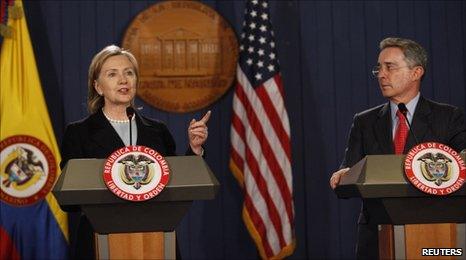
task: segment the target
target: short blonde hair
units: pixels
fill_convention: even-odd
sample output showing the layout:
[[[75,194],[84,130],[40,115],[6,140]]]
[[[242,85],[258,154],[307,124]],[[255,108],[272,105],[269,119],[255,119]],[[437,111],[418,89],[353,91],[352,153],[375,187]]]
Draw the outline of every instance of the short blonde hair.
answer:
[[[89,68],[88,77],[88,92],[87,105],[88,111],[92,114],[96,112],[103,107],[105,102],[104,97],[98,94],[95,88],[94,83],[98,79],[103,65],[107,59],[113,56],[122,55],[126,56],[133,66],[136,76],[136,88],[139,84],[139,75],[138,64],[136,59],[133,54],[128,51],[121,48],[115,45],[109,45],[103,49],[93,57],[92,61]]]

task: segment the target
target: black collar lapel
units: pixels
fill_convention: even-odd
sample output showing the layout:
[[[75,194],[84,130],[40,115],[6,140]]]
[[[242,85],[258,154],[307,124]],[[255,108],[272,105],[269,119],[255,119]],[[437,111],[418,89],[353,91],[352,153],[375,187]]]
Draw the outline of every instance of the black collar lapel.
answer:
[[[426,99],[421,96],[416,107],[416,108],[411,125],[412,129],[411,129],[414,133],[418,141],[422,143],[431,123],[432,118],[429,116],[431,113],[431,109]],[[406,154],[412,147],[416,145],[416,141],[410,132],[405,146],[404,153]]]
[[[374,130],[375,136],[380,147],[382,154],[393,154],[394,152],[393,144],[392,139],[392,132],[390,108],[389,102],[380,109],[377,120],[374,125]]]
[[[118,134],[113,127],[105,117],[101,109],[93,115],[91,115],[91,119],[90,126],[92,130],[91,139],[99,146],[103,148],[103,153],[110,155],[110,153],[117,149],[125,146]]]
[[[161,132],[158,131],[158,128],[152,126],[152,125],[148,120],[136,113],[136,120],[138,131],[137,129],[138,133],[137,144],[145,146],[152,147],[158,143],[161,137]]]

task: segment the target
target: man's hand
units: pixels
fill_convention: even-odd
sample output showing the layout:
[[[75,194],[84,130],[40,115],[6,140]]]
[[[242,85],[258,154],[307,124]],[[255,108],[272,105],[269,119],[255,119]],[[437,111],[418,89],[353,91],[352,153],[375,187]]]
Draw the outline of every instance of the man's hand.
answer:
[[[205,142],[207,140],[208,134],[208,130],[207,123],[211,115],[211,111],[208,111],[203,117],[201,120],[197,121],[193,118],[190,123],[188,128],[188,132],[189,144],[193,152],[198,155],[201,155],[203,150],[202,146]]]
[[[338,186],[340,182],[341,176],[347,174],[350,168],[343,168],[333,173],[331,178],[330,179],[330,185],[332,189],[334,189]]]

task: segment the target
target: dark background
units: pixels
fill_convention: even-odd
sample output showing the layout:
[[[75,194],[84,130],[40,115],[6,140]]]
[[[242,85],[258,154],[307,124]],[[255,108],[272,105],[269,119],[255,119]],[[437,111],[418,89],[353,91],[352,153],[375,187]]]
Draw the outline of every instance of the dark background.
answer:
[[[466,103],[466,2],[456,1],[271,1],[271,17],[275,33],[291,127],[297,248],[290,259],[353,258],[356,238],[356,223],[359,206],[358,200],[338,200],[328,185],[329,176],[338,166],[342,158],[348,131],[354,114],[385,101],[379,92],[377,83],[370,73],[377,60],[379,40],[389,36],[409,37],[425,47],[430,55],[429,66],[421,90],[425,97],[459,106],[464,110]],[[87,71],[93,55],[109,44],[120,44],[125,30],[136,14],[158,1],[26,1],[24,4],[43,87],[55,133],[60,143],[66,124],[86,117]],[[139,100],[137,104],[143,106],[143,114],[165,121],[177,141],[179,154],[183,154],[187,145],[186,128],[192,117],[199,118],[210,108],[213,112],[209,125],[208,156],[206,160],[221,183],[221,188],[216,200],[195,203],[177,230],[182,257],[188,259],[258,259],[255,247],[241,219],[242,194],[228,167],[230,122],[233,88],[227,94],[211,106],[195,113],[176,114],[160,111]],[[215,9],[240,33],[244,9],[244,1],[202,1]]]

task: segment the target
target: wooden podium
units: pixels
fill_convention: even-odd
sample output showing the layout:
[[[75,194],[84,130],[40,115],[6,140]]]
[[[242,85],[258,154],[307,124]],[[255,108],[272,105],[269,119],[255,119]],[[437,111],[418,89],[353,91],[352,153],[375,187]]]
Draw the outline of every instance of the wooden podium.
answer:
[[[404,259],[430,259],[421,255],[422,248],[458,248],[465,245],[457,245],[456,223],[466,223],[466,184],[461,189],[447,196],[435,196],[424,193],[413,187],[405,177],[403,165],[404,161],[404,155],[369,155],[352,167],[347,175],[343,176],[335,192],[339,198],[346,198],[357,197],[362,198],[372,220],[377,224],[382,224],[382,233],[379,231],[379,250],[381,259],[395,259],[393,231],[391,225],[404,225],[404,234],[401,238],[405,243],[404,251]],[[465,159],[464,152],[461,158]],[[390,224],[389,226],[383,224]]]
[[[219,183],[201,156],[176,156],[165,158],[169,165],[171,173],[169,183],[157,197],[143,202],[132,202],[121,199],[108,190],[103,181],[102,175],[105,159],[73,159],[68,162],[53,189],[53,193],[62,209],[66,211],[82,211],[89,220],[95,232],[99,234],[109,234],[107,241],[96,239],[96,249],[98,258],[125,259],[156,259],[173,258],[173,254],[166,255],[168,246],[173,253],[175,249],[173,234],[168,244],[164,238],[168,232],[173,232],[190,207],[194,200],[213,200],[219,188]],[[108,253],[102,254],[102,247],[108,245]]]

